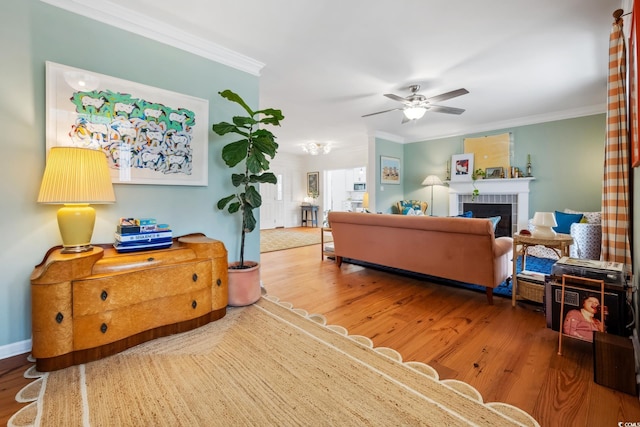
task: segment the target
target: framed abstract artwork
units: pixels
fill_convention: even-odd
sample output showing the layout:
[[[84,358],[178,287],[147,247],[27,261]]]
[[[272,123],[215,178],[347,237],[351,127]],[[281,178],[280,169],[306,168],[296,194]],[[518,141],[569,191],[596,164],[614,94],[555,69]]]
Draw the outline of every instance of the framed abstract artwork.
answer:
[[[392,157],[380,156],[380,169],[381,173],[380,180],[381,184],[400,184],[401,176],[400,159]]]
[[[319,172],[307,172],[307,195],[313,197],[318,197],[319,193]]]
[[[107,158],[113,183],[208,186],[208,100],[198,98],[51,62],[46,62],[46,143],[47,151],[54,146],[74,146],[104,151]]]
[[[472,174],[474,170],[474,154],[470,153],[466,154],[461,154],[453,155],[451,163],[452,167],[451,172],[451,181],[472,181]]]

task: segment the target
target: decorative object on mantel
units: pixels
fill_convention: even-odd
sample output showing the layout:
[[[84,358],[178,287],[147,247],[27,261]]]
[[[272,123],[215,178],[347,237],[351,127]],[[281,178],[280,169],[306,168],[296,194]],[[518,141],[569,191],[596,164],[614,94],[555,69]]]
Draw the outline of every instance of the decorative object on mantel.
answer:
[[[531,156],[529,153],[527,156],[527,167],[526,171],[527,175],[525,176],[530,177],[532,176]]]
[[[472,173],[472,177],[473,187],[474,189],[472,193],[472,201],[475,201],[479,194],[479,190],[476,186],[476,180],[480,178],[485,177],[485,171],[481,169],[477,169]]]
[[[425,186],[431,187],[431,191],[430,216],[433,216],[433,186],[441,186],[444,184],[443,183],[438,176],[434,175],[429,175],[423,180],[422,185]]]
[[[552,227],[556,227],[558,225],[556,221],[555,216],[553,212],[536,212],[533,219],[532,223],[535,227],[533,231],[533,237],[538,238],[554,238],[556,234]]]
[[[59,229],[63,244],[62,253],[79,253],[91,250],[91,240],[95,223],[95,210],[89,204],[103,204],[116,202],[106,156],[102,151],[85,148],[55,146],[50,149],[37,201],[38,203],[55,204],[63,204],[57,215]]]
[[[320,154],[329,154],[332,148],[332,144],[328,143],[309,142],[301,146],[304,152],[314,156]]]
[[[222,122],[213,125],[212,129],[218,135],[223,136],[230,133],[238,134],[242,138],[224,146],[221,155],[226,165],[233,170],[230,182],[239,190],[217,201],[217,208],[221,210],[227,209],[230,214],[241,212],[240,237],[240,245],[239,262],[229,263],[229,305],[239,306],[252,304],[260,298],[261,294],[259,263],[252,261],[244,261],[245,235],[253,231],[257,223],[253,210],[262,206],[262,199],[256,185],[262,183],[277,184],[277,178],[272,172],[268,172],[270,164],[267,156],[273,159],[277,153],[278,145],[275,141],[276,137],[263,125],[279,126],[284,117],[280,110],[270,108],[253,111],[240,96],[230,90],[219,92],[222,97],[237,104],[246,111],[247,116],[234,116],[232,123]],[[238,173],[238,164],[243,170]]]

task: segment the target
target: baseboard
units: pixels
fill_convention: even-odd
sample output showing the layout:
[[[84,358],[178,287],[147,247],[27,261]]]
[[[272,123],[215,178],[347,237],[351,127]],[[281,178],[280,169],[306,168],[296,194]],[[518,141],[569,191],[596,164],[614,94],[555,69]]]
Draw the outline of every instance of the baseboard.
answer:
[[[0,360],[3,359],[30,352],[32,347],[32,343],[30,339],[10,344],[2,346],[0,346]]]

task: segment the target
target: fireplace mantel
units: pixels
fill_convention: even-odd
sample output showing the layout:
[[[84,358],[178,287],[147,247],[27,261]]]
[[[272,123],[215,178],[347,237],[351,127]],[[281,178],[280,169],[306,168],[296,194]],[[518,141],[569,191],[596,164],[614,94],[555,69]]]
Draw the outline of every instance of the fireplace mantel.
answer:
[[[480,179],[475,181],[475,186],[478,190],[480,195],[517,195],[517,207],[516,230],[526,229],[528,225],[529,213],[529,201],[530,183],[536,178],[532,177],[525,178],[499,179]],[[449,188],[449,209],[450,215],[457,215],[461,213],[459,210],[459,196],[472,194],[474,189],[474,181],[447,181]]]

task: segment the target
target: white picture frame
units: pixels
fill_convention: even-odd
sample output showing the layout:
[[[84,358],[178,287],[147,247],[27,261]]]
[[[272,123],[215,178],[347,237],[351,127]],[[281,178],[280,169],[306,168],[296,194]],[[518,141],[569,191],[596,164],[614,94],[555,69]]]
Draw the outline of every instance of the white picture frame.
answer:
[[[208,100],[198,98],[48,61],[46,67],[46,151],[55,146],[74,146],[105,151],[114,184],[140,184],[208,186],[208,160],[209,104]]]
[[[464,154],[457,154],[452,156],[451,165],[451,181],[459,182],[470,181],[472,180],[472,176],[474,164],[474,157],[473,153],[468,153]]]

